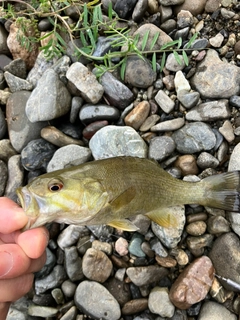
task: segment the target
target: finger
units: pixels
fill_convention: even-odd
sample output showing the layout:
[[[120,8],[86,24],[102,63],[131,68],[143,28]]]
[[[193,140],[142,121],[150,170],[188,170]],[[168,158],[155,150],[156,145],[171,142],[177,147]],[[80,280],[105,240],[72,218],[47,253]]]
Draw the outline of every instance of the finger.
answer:
[[[16,238],[15,240],[17,244],[21,247],[28,257],[35,259],[41,256],[45,250],[48,243],[49,237],[48,230],[44,227],[41,227],[33,229],[20,233],[16,233]]]
[[[10,233],[16,230],[18,230],[22,228],[27,224],[28,220],[28,218],[24,212],[22,208],[19,207],[16,203],[9,199],[5,197],[0,197],[0,227],[0,233],[4,233],[5,234]]]
[[[0,302],[5,302],[14,301],[20,298],[26,294],[28,292],[29,292],[32,286],[34,277],[32,273],[30,273],[15,278],[9,279],[4,279],[0,280]]]
[[[42,268],[45,264],[46,260],[46,252],[45,252],[37,259],[33,259],[30,264],[29,269],[28,267],[27,273],[32,273],[37,272],[42,269]]]
[[[19,276],[20,275],[26,272],[29,268],[31,263],[31,259],[26,255],[19,245],[15,244],[4,244],[0,246],[0,279],[6,279]]]
[[[10,303],[8,302],[1,303],[0,301],[0,319],[6,319],[10,305]]]

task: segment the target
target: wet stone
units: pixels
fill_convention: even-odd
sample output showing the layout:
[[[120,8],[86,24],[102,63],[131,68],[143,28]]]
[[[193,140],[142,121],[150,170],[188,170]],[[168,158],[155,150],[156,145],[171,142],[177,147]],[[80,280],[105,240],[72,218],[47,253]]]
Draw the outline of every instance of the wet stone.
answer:
[[[21,158],[22,164],[26,170],[31,171],[41,169],[46,171],[47,167],[48,164],[53,155],[56,150],[56,147],[50,143],[46,142],[44,139],[38,139],[34,140],[31,140],[24,148],[21,153]]]
[[[103,318],[107,320],[118,320],[121,314],[119,305],[115,298],[114,298],[104,286],[94,281],[82,281],[78,286],[75,295],[74,300],[77,307],[88,315],[94,318],[98,319]],[[99,303],[99,297],[101,297],[101,303]]]
[[[164,287],[160,287],[156,286],[151,291],[149,296],[148,305],[149,308],[152,313],[160,315],[161,317],[165,317],[170,318],[174,315],[175,308],[169,298],[169,294],[168,289]]]
[[[88,124],[96,121],[105,120],[112,121],[117,120],[120,116],[119,110],[115,107],[104,104],[93,105],[91,104],[86,104],[84,105],[83,105],[80,111],[79,116],[80,119],[84,124]]]
[[[181,274],[179,275],[177,279],[173,284],[170,290],[169,295],[171,301],[177,308],[182,309],[187,309],[196,303],[204,299],[209,291],[213,281],[214,273],[214,268],[210,259],[206,256],[202,256],[202,257],[195,260],[189,266],[185,267]]]
[[[149,158],[153,159],[157,161],[162,161],[172,154],[173,153],[175,149],[175,145],[174,140],[170,137],[164,136],[160,136],[162,137],[156,137],[150,140],[149,151]]]

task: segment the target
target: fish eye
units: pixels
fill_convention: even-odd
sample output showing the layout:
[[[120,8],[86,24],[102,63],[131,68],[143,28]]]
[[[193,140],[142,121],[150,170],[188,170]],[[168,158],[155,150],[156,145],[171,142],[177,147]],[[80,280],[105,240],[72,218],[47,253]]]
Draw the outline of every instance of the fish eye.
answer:
[[[57,180],[57,182],[55,179],[54,181],[50,181],[48,185],[48,189],[53,192],[57,192],[61,190],[63,187],[63,183],[61,181]]]

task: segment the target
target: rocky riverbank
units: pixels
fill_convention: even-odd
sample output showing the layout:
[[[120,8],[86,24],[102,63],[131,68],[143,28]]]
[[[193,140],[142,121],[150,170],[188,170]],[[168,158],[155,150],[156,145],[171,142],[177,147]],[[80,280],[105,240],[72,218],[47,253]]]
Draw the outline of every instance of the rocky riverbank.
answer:
[[[37,46],[32,48],[31,54],[16,44],[18,31],[13,21],[1,19],[0,31],[0,194],[17,201],[15,190],[40,174],[90,161],[117,156],[130,156],[152,158],[176,178],[192,181],[196,181],[213,174],[240,169],[240,28],[240,6],[236,0],[170,0],[145,0],[134,1],[112,1],[114,10],[124,19],[128,20],[128,27],[140,35],[148,30],[151,36],[159,32],[158,42],[160,46],[170,41],[182,38],[185,47],[194,33],[199,32],[197,39],[191,44],[191,51],[187,51],[189,62],[188,67],[179,51],[181,63],[177,63],[173,52],[167,52],[165,68],[160,73],[161,55],[157,59],[157,70],[153,70],[151,62],[138,56],[130,56],[127,60],[124,81],[117,71],[107,72],[99,78],[95,77],[96,69],[90,61],[74,57],[70,41],[67,52],[62,57],[47,60]],[[108,226],[89,227],[53,224],[49,225],[50,239],[47,251],[47,262],[44,268],[36,274],[34,287],[29,294],[12,305],[7,320],[26,319],[50,319],[73,320],[91,319],[158,320],[166,319],[177,320],[239,320],[240,256],[240,214],[193,205],[172,207],[172,213],[179,219],[177,228],[163,228],[143,216],[135,217],[134,222],[139,228],[138,232],[123,232]],[[103,55],[105,43],[103,38],[99,38],[96,50],[99,56]],[[110,1],[102,1],[103,14]],[[74,21],[74,6],[68,17]],[[39,31],[44,19],[39,19]]]

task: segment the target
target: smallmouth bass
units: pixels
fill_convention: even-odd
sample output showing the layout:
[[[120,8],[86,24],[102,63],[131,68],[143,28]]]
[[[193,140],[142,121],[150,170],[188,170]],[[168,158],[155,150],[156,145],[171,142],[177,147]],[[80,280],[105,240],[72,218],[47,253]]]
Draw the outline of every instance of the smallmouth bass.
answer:
[[[25,229],[37,227],[53,221],[61,223],[85,225],[95,225],[106,224],[123,230],[132,231],[137,230],[136,226],[127,218],[140,214],[144,214],[155,222],[164,227],[172,227],[177,226],[176,218],[169,213],[169,207],[177,205],[192,204],[197,204],[236,212],[240,212],[240,171],[229,172],[208,177],[198,182],[187,182],[175,178],[161,168],[157,162],[148,159],[128,157],[116,157],[107,159],[93,161],[76,166],[41,175],[24,187],[18,189],[17,194],[21,204],[29,219]]]

